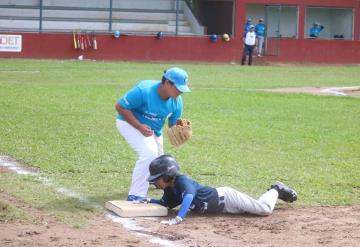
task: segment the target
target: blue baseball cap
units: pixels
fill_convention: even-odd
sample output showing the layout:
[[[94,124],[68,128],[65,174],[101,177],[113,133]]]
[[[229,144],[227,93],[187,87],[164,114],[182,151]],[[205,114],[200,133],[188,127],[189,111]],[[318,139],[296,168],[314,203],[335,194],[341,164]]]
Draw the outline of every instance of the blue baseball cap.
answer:
[[[190,92],[191,92],[187,84],[188,80],[188,75],[186,71],[180,68],[174,67],[169,69],[164,72],[164,77],[168,80],[172,82],[179,91],[183,93]]]

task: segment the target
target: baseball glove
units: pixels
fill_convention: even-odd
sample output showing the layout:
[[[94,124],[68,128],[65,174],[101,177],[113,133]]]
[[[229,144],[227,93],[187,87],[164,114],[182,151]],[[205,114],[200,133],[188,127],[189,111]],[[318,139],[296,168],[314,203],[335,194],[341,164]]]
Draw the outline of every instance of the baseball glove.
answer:
[[[171,144],[175,146],[178,146],[186,142],[192,135],[192,126],[191,122],[187,119],[179,119],[176,124],[170,128],[167,129],[168,136]]]

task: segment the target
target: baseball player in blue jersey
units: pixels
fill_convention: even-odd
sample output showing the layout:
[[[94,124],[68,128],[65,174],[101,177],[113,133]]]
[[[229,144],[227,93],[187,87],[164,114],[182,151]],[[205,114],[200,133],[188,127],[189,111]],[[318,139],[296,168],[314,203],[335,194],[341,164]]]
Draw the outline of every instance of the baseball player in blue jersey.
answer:
[[[250,31],[250,26],[252,25],[252,21],[251,17],[248,17],[245,24],[244,29],[244,34],[245,34]]]
[[[162,224],[173,225],[178,224],[184,220],[189,210],[192,210],[199,213],[224,213],[235,214],[248,213],[256,215],[265,216],[270,215],[274,209],[278,198],[288,202],[292,202],[297,200],[297,195],[295,191],[279,181],[272,185],[268,191],[261,195],[259,199],[255,199],[230,187],[226,187],[214,188],[202,185],[188,177],[179,173],[179,166],[175,158],[169,155],[161,155],[152,161],[149,167],[150,174],[148,181],[164,191],[164,193],[161,199],[154,199],[146,198],[144,201],[152,203],[157,203],[167,207],[172,208],[181,205],[176,217],[168,220],[161,221]]]
[[[261,56],[262,54],[262,49],[264,45],[265,35],[266,27],[264,23],[264,19],[262,18],[260,18],[258,23],[255,27],[255,30],[257,42],[257,56]]]
[[[133,150],[137,153],[138,157],[133,172],[131,186],[128,195],[128,201],[143,199],[146,196],[149,185],[147,178],[149,174],[149,165],[151,161],[163,153],[163,140],[162,129],[167,119],[169,127],[173,126],[181,116],[183,111],[183,103],[181,93],[191,92],[188,86],[188,76],[187,72],[180,68],[174,67],[165,71],[161,81],[151,80],[145,80],[140,82],[117,101],[115,107],[118,114],[116,122],[118,131],[124,138]]]
[[[320,33],[324,28],[324,26],[317,22],[316,22],[310,30],[310,32],[309,36],[313,38],[318,38],[320,34]]]

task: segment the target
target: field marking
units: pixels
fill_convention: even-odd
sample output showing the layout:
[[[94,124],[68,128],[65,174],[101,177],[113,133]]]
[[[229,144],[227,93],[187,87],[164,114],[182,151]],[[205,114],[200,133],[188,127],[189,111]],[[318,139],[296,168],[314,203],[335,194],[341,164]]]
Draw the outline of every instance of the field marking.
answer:
[[[150,232],[145,228],[137,224],[135,218],[123,218],[116,215],[112,213],[107,211],[103,206],[97,203],[92,202],[88,199],[80,194],[63,187],[59,186],[54,182],[48,178],[42,176],[37,172],[30,169],[22,165],[8,156],[0,156],[0,167],[7,169],[16,173],[19,175],[24,175],[36,177],[44,185],[51,188],[60,193],[68,197],[76,199],[82,203],[99,211],[105,211],[105,217],[131,231],[132,234],[143,237],[146,237],[150,243],[153,243],[168,247],[180,247],[180,245],[176,245],[171,241],[162,239],[159,237],[154,237],[157,233],[150,234],[146,234],[146,232],[152,233],[150,230]]]
[[[347,94],[343,92],[337,90],[341,89],[341,88],[327,88],[322,90],[319,92],[324,93],[333,94],[339,96],[347,96]],[[345,88],[342,88],[342,90],[343,89]]]
[[[265,89],[261,89],[261,91],[269,92],[282,93],[305,93],[315,95],[325,95],[344,96],[348,96],[353,97],[360,96],[360,86],[349,86],[345,87],[297,87],[281,88]]]
[[[348,96],[348,94],[344,92],[349,91],[358,91],[360,90],[360,86],[354,86],[352,87],[335,87],[323,89],[321,92],[325,93],[336,94],[334,95],[344,96]]]

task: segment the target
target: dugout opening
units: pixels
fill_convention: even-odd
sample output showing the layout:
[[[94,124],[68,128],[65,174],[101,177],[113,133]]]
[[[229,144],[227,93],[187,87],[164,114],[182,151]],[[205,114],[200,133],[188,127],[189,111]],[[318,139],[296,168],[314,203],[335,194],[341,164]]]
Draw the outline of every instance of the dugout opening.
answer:
[[[230,35],[234,35],[235,10],[236,0],[186,0],[186,2],[191,9],[194,15],[200,24],[205,27],[205,34],[211,35],[212,34],[222,34],[226,33]]]
[[[319,7],[305,7],[305,37],[310,39],[310,30],[316,22],[317,23],[323,26],[323,30],[319,34],[318,38],[323,39],[334,39],[353,40],[354,36],[354,29],[353,25],[354,21],[354,8],[341,8]]]
[[[264,19],[266,27],[265,42],[265,55],[279,56],[280,52],[280,39],[298,39],[298,31],[299,27],[298,23],[299,15],[298,7],[289,5],[274,5],[248,4],[246,7],[246,19],[247,21],[250,17],[253,25],[259,24],[260,17]]]
[[[257,25],[259,18],[264,18],[267,29],[266,35],[267,37],[288,38],[298,38],[298,6],[282,5],[268,5],[248,4],[246,10],[246,17],[252,19],[252,24]]]

